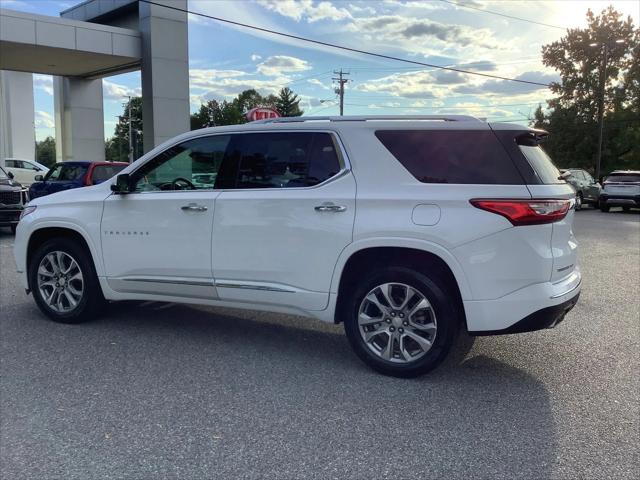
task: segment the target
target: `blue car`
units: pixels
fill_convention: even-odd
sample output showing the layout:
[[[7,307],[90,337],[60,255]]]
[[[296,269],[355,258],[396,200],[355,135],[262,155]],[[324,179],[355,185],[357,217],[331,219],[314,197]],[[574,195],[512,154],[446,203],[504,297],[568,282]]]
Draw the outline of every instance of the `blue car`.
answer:
[[[78,188],[98,184],[115,176],[129,164],[122,162],[100,162],[78,161],[68,161],[55,164],[43,178],[41,175],[35,177],[36,182],[31,185],[29,191],[29,195],[31,199],[40,197],[64,190]]]

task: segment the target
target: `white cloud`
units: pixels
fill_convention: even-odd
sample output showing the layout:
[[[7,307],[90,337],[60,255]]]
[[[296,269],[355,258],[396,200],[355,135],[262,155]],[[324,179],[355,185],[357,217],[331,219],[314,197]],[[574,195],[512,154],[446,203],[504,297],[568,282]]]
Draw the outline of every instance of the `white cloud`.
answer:
[[[252,73],[235,70],[195,69],[190,69],[190,102],[196,106],[205,101],[215,98],[223,98],[228,99],[234,97],[243,91],[249,89],[255,89],[264,94],[277,93],[283,86],[291,81],[291,78],[285,75],[274,76],[273,78],[265,79],[258,79]]]
[[[55,128],[55,124],[54,120],[50,114],[45,111],[39,110],[35,112],[35,128],[44,128],[48,129]]]
[[[325,89],[329,90],[331,87],[328,85],[317,79],[313,78],[312,79],[308,79],[307,82],[311,84],[319,87]]]
[[[267,9],[275,12],[283,16],[299,21],[303,19],[310,23],[322,20],[328,20],[339,21],[347,18],[351,18],[351,15],[347,9],[334,6],[331,2],[327,1],[314,2],[313,0],[258,0],[258,3]]]
[[[251,58],[252,62],[253,60],[254,62],[262,59],[262,56],[261,56],[257,54],[252,54],[250,58]]]
[[[34,88],[38,89],[45,92],[49,95],[53,95],[53,79],[51,75],[33,74],[33,82]]]
[[[109,100],[123,100],[129,96],[141,96],[141,88],[133,88],[123,85],[119,84],[103,79],[103,95],[104,99]]]
[[[281,55],[276,55],[268,58],[257,66],[258,73],[268,76],[273,76],[280,75],[286,72],[298,72],[308,70],[311,68],[307,61],[294,57]]]

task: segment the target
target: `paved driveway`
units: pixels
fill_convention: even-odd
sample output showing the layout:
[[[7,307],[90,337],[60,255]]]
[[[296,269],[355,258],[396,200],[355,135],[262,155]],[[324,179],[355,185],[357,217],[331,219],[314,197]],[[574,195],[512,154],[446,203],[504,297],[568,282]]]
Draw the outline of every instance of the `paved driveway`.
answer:
[[[575,230],[580,243],[584,285],[580,302],[558,329],[521,335],[479,338],[464,361],[451,363],[417,380],[392,379],[371,372],[353,356],[340,327],[291,317],[153,303],[129,303],[113,306],[102,319],[74,327],[47,322],[17,284],[11,252],[13,237],[7,232],[0,235],[0,477],[4,479],[41,478],[190,478],[395,478],[638,478],[640,433],[640,214],[577,212]]]

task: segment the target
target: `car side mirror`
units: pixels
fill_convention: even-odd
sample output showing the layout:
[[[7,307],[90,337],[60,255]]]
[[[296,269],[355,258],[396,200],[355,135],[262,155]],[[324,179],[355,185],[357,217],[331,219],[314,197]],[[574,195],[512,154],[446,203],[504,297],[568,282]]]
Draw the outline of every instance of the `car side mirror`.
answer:
[[[11,172],[7,172],[7,175],[9,179],[14,179],[14,174]]]
[[[44,179],[43,175],[36,175],[34,178],[34,180],[39,182],[44,181]]]
[[[116,178],[116,182],[113,184],[111,184],[111,190],[115,193],[123,194],[130,193],[131,189],[130,178],[129,174],[119,174]]]

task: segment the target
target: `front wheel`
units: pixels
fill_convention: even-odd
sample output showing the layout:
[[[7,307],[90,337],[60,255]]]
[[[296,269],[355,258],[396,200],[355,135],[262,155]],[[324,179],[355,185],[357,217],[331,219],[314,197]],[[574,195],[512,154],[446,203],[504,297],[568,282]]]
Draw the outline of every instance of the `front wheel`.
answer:
[[[49,240],[38,248],[32,257],[29,266],[29,283],[36,302],[41,311],[51,319],[57,322],[66,323],[78,323],[93,318],[99,312],[104,300],[90,254],[74,240],[65,238]]]
[[[601,212],[605,212],[603,213],[609,212],[610,208],[610,207],[606,205],[601,203],[600,206],[600,208]]]
[[[441,280],[436,277],[432,278],[405,267],[388,267],[371,273],[352,292],[345,311],[344,326],[349,341],[357,355],[372,368],[384,374],[400,377],[414,377],[428,372],[440,364],[450,350],[458,328],[457,310],[452,306],[455,302]]]

